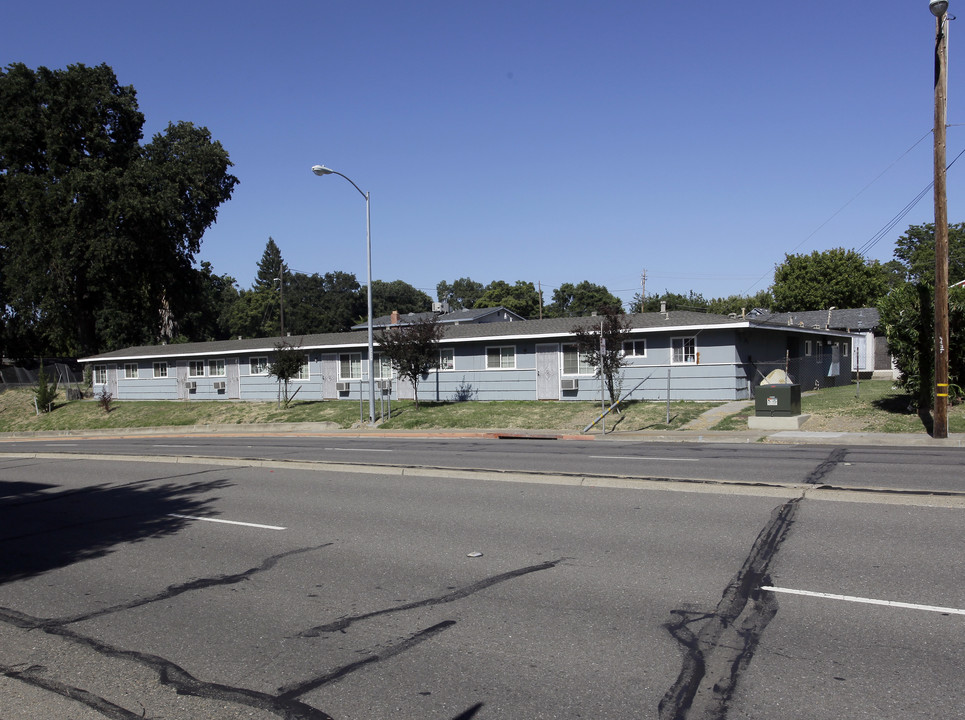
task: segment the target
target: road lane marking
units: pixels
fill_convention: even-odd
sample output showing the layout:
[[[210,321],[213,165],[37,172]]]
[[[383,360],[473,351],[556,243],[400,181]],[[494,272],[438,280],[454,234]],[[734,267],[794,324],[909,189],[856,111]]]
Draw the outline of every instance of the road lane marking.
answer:
[[[169,516],[181,519],[204,521],[209,522],[242,526],[262,529],[281,530],[286,530],[286,527],[236,521],[205,517],[191,516],[176,514],[169,514]]]
[[[362,452],[385,452],[383,453],[393,452],[393,449],[382,449],[360,448],[347,448],[331,447],[327,447],[323,450],[330,451]]]
[[[965,615],[965,609],[951,608],[868,598],[834,594],[769,586],[762,586],[760,590],[828,599],[841,600],[851,602],[886,606],[950,614]]]
[[[606,459],[629,460],[642,460],[657,461],[680,462],[698,462],[701,460],[697,458],[680,458],[658,457],[634,456],[587,456],[591,459]]]

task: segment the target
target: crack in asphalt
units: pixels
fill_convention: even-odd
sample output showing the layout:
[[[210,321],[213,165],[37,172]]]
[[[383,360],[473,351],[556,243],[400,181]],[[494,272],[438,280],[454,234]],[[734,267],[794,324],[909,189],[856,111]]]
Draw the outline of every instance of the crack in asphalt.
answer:
[[[125,603],[78,615],[45,621],[44,627],[72,624],[139,607],[163,600],[168,600],[185,593],[214,587],[231,585],[246,581],[259,574],[270,570],[280,561],[291,556],[322,549],[334,544],[330,542],[319,545],[295,549],[268,557],[262,563],[243,572],[193,580],[186,583],[172,585],[159,593]]]
[[[161,593],[90,613],[58,619],[37,618],[13,609],[0,607],[0,621],[19,629],[38,630],[86,648],[104,657],[128,661],[156,672],[160,684],[172,687],[178,694],[237,704],[269,712],[287,720],[334,720],[329,714],[298,699],[304,694],[334,682],[356,671],[399,655],[455,626],[457,621],[446,620],[421,630],[377,653],[303,681],[279,687],[277,696],[241,687],[199,680],[178,664],[157,655],[120,648],[70,629],[67,625],[170,598],[185,592],[241,582],[258,573],[269,570],[286,557],[323,548],[332,543],[302,548],[271,556],[258,566],[241,573],[202,579],[171,586]],[[0,666],[0,674],[80,702],[111,720],[127,720],[140,716],[86,690],[66,684],[45,676],[46,668],[33,666],[22,669]],[[389,613],[455,601],[507,580],[554,567],[565,558],[560,558],[487,578],[443,596],[336,621],[334,629],[343,629],[357,621]],[[453,719],[470,720],[484,705],[478,702]]]
[[[40,688],[82,704],[88,707],[111,720],[143,720],[143,716],[127,710],[81,688],[65,684],[44,675],[47,669],[43,666],[35,665],[20,670],[0,665],[0,675]]]
[[[484,579],[472,584],[441,596],[429,598],[393,607],[356,615],[343,617],[333,622],[307,629],[297,633],[296,637],[317,637],[324,633],[343,631],[356,622],[380,616],[422,607],[427,607],[452,602],[464,598],[489,587],[527,574],[553,568],[566,558],[554,560],[510,571]]]
[[[367,665],[385,660],[402,653],[446,630],[457,623],[452,620],[447,620],[415,633],[399,643],[391,646],[386,650],[341,667],[307,681],[278,688],[280,699],[295,698],[329,683],[334,682]]]
[[[769,569],[796,519],[804,494],[775,508],[768,522],[758,535],[741,567],[725,588],[720,601],[712,613],[696,613],[686,610],[672,610],[672,620],[664,625],[680,646],[683,654],[681,672],[658,704],[658,720],[725,720],[733,694],[742,675],[751,662],[765,628],[777,613],[779,603],[772,593],[761,592],[760,586],[771,584]],[[806,477],[805,484],[816,485],[845,459],[846,448],[837,448]]]

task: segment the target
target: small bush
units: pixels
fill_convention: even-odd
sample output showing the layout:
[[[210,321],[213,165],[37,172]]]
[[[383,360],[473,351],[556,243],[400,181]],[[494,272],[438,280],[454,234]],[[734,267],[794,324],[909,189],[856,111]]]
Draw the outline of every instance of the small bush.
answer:
[[[478,389],[473,388],[471,384],[466,382],[464,377],[452,397],[451,402],[465,402],[475,400],[478,394]]]

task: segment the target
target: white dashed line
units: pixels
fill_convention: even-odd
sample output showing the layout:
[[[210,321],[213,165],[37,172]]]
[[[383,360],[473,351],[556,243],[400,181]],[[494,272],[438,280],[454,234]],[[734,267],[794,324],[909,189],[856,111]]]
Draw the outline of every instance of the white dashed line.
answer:
[[[949,614],[965,615],[965,609],[961,609],[926,605],[851,596],[767,586],[762,586],[760,590],[782,593],[799,595],[826,599],[839,600],[857,603],[869,604]]]
[[[257,528],[275,530],[286,530],[286,527],[235,521],[204,517],[189,516],[177,514],[169,514],[169,516],[182,519],[193,520],[217,523],[234,525]]]

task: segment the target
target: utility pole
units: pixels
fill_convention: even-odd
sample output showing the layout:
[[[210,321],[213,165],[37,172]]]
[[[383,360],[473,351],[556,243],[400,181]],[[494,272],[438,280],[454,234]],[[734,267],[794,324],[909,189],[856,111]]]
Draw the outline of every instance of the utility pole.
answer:
[[[641,301],[640,312],[643,313],[646,300],[646,282],[647,272],[645,268],[641,275]]]
[[[934,129],[935,278],[934,316],[935,320],[935,389],[932,436],[937,439],[948,438],[948,407],[949,373],[948,353],[949,336],[948,295],[948,238],[946,176],[946,133],[948,30],[947,0],[930,0],[929,6],[936,19],[935,64],[934,90],[935,96]]]

